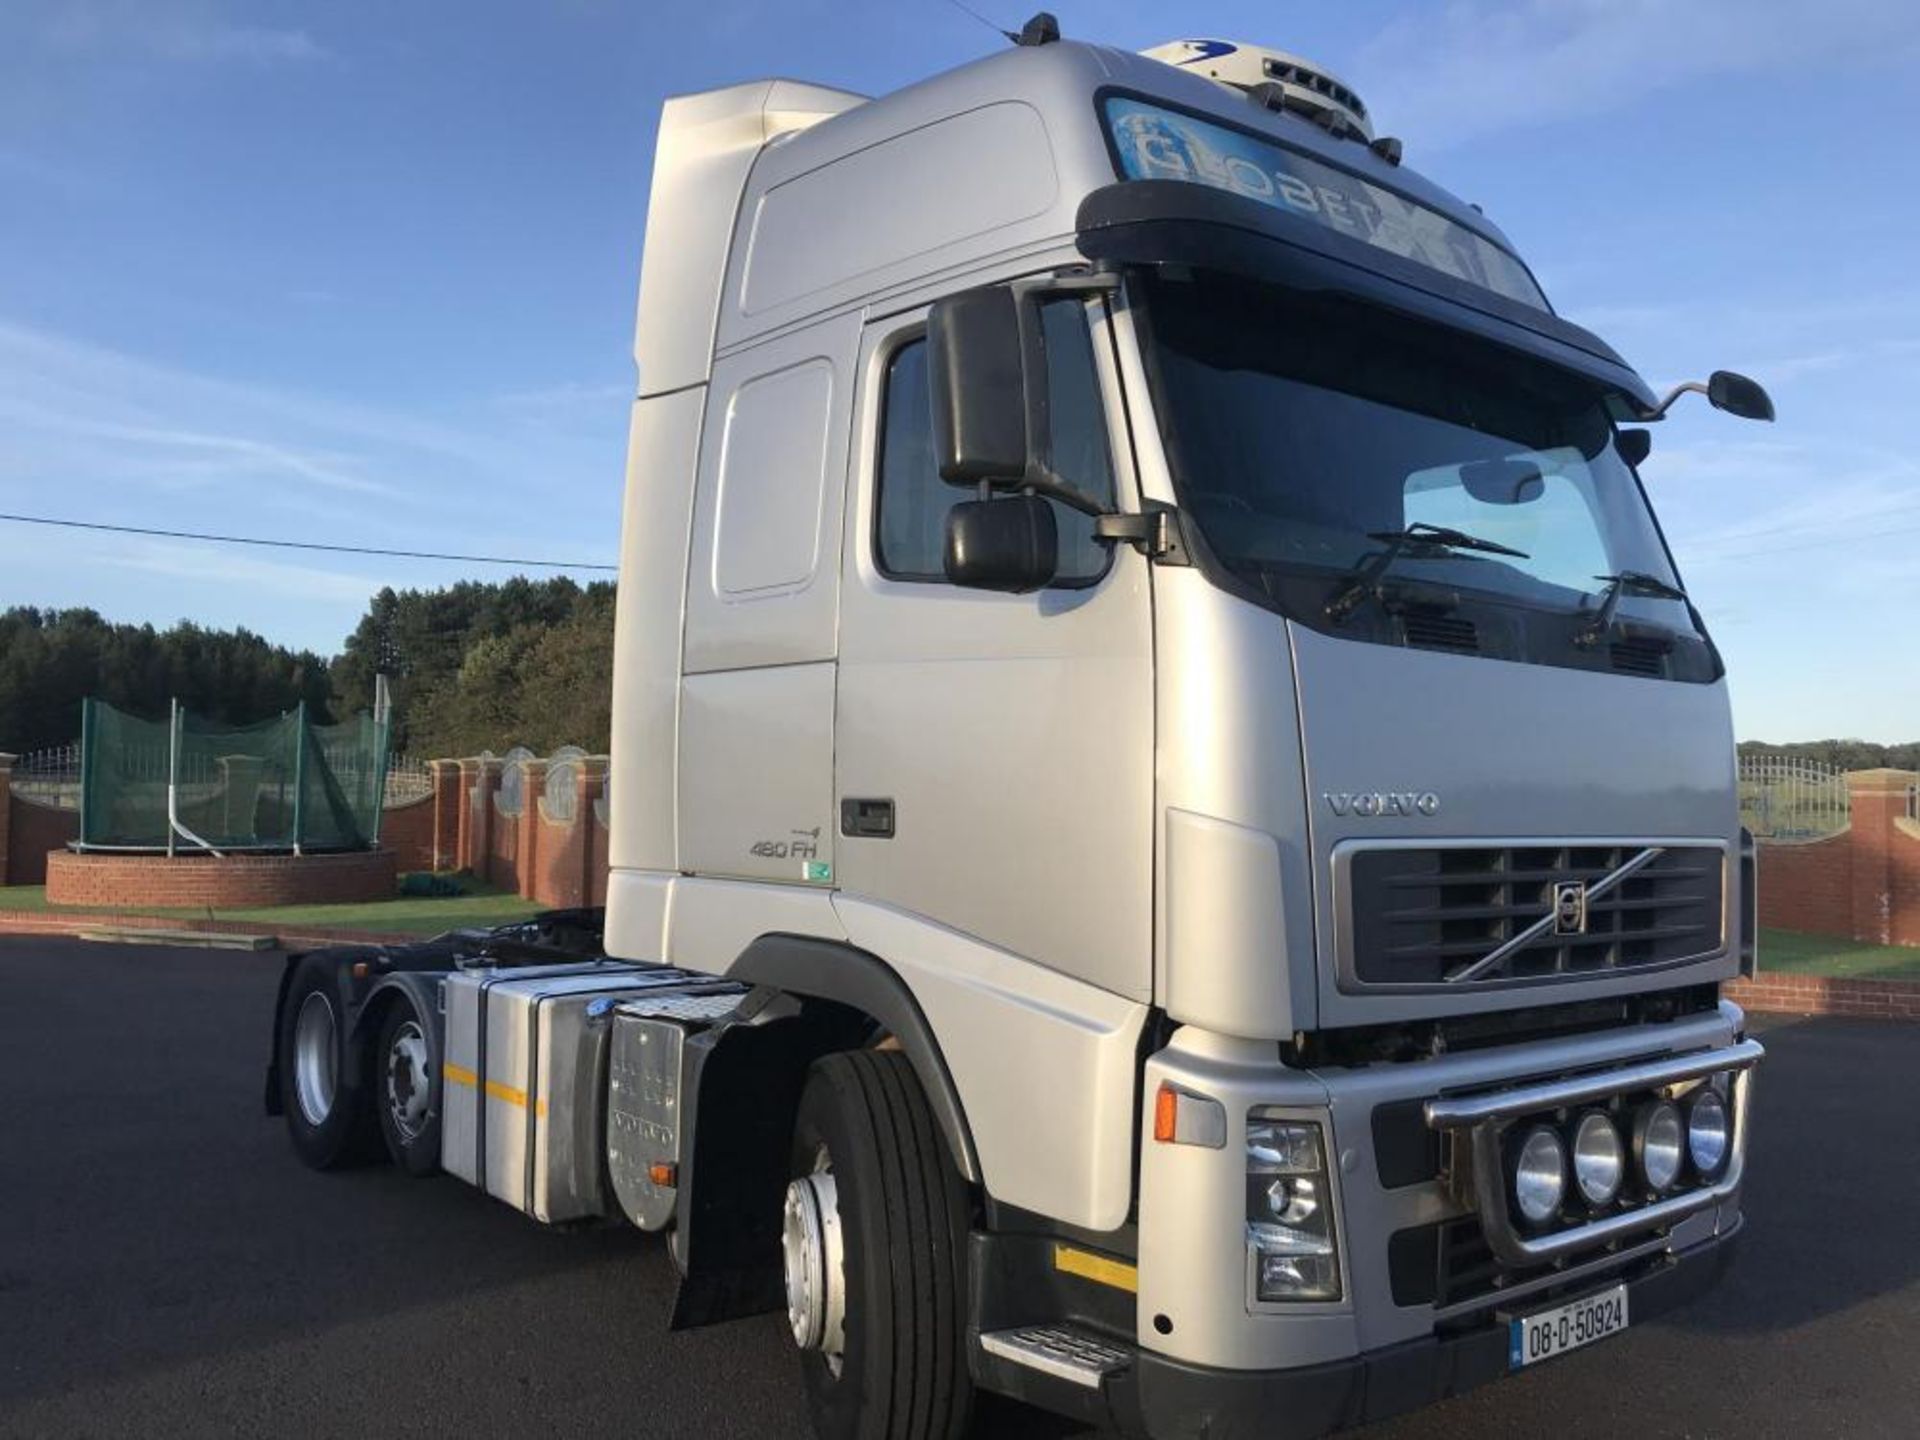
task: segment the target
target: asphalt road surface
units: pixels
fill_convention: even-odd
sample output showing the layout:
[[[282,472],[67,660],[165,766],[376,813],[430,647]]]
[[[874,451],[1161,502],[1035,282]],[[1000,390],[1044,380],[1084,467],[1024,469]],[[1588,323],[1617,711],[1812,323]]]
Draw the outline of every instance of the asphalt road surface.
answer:
[[[259,1102],[279,957],[11,937],[0,951],[0,1435],[350,1435],[797,1436],[805,1433],[794,1358],[776,1318],[674,1335],[664,1329],[674,1278],[660,1241],[626,1229],[553,1234],[452,1180],[409,1181],[387,1167],[326,1176],[304,1170]],[[1819,1020],[1767,1026],[1744,1249],[1723,1286],[1691,1309],[1464,1398],[1357,1434],[1366,1439],[1920,1436],[1920,1026]],[[1086,1434],[1005,1404],[985,1406],[979,1436]]]

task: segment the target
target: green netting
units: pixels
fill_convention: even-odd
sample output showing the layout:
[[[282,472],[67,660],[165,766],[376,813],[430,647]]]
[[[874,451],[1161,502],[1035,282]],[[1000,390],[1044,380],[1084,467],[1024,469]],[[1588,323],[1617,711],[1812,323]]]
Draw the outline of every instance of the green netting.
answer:
[[[196,848],[196,842],[217,849],[350,849],[371,847],[378,839],[387,755],[387,728],[362,715],[336,726],[310,726],[301,710],[249,726],[222,726],[177,710],[172,721],[145,721],[96,700],[87,700],[83,713],[81,840],[82,848]]]

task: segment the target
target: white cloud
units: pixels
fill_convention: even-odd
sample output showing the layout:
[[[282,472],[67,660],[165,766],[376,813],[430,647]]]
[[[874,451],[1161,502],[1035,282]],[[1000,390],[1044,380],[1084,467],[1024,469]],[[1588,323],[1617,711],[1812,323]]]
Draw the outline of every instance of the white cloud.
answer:
[[[628,407],[632,402],[637,387],[631,383],[594,383],[571,381],[554,385],[503,392],[494,401],[502,411],[516,420],[540,424],[593,422],[598,421],[624,427]]]
[[[273,29],[251,26],[211,26],[202,28],[186,27],[155,36],[156,50],[167,58],[190,61],[238,60],[258,64],[292,61],[310,61],[327,58],[328,52],[304,30]]]
[[[245,554],[182,542],[152,541],[110,550],[100,558],[102,564],[229,590],[239,589],[270,593],[276,601],[301,600],[362,604],[386,581],[362,575],[252,557]]]
[[[65,483],[93,474],[108,479],[155,477],[175,483],[224,483],[237,489],[292,480],[363,494],[402,494],[417,491],[419,473],[479,467],[495,474],[504,461],[498,447],[467,431],[324,396],[232,381],[0,320],[0,473]]]
[[[262,65],[310,62],[329,58],[329,52],[305,29],[265,26],[228,20],[214,0],[67,0],[57,5],[43,5],[38,34],[46,48],[56,53],[87,55],[118,52],[174,62],[214,64],[231,63]]]
[[[1876,0],[1452,0],[1422,7],[1385,27],[1361,52],[1353,72],[1364,94],[1378,97],[1387,129],[1419,137],[1423,150],[1439,149],[1504,129],[1613,111],[1688,81],[1713,76],[1830,64],[1845,58],[1888,61],[1920,47],[1920,6]]]

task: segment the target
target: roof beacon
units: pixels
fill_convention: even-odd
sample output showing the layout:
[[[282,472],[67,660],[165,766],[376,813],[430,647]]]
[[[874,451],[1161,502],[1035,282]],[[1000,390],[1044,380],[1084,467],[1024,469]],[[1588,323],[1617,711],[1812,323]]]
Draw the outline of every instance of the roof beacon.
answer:
[[[1281,50],[1229,41],[1197,39],[1172,41],[1143,51],[1144,56],[1204,75],[1228,87],[1252,94],[1268,105],[1297,112],[1338,132],[1342,122],[1370,144],[1374,137],[1366,106],[1351,87],[1315,63]]]

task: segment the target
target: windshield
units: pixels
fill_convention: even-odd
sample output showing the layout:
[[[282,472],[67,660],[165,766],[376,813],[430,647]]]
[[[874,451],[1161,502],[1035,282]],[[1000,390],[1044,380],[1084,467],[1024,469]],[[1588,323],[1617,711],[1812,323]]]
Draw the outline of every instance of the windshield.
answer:
[[[1506,349],[1354,302],[1205,274],[1176,278],[1143,276],[1157,408],[1182,502],[1220,566],[1303,620],[1325,625],[1327,603],[1362,573],[1383,583],[1425,582],[1459,597],[1592,619],[1611,575],[1633,570],[1669,585],[1678,583],[1637,481],[1618,453],[1603,397],[1591,382]],[[1678,600],[1628,593],[1619,599],[1615,614],[1693,636],[1688,607]],[[1382,547],[1408,528],[1443,527],[1518,553],[1405,543],[1380,566]]]

